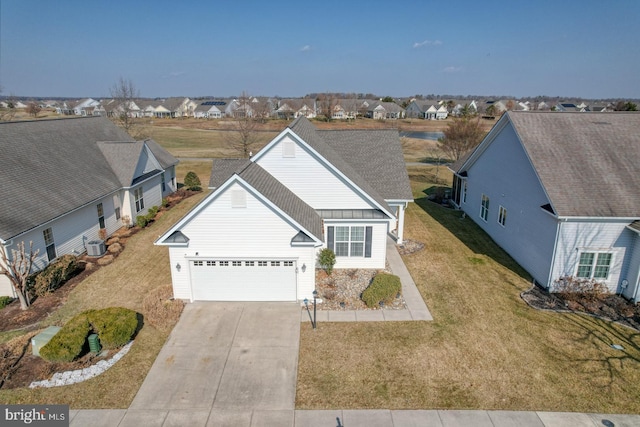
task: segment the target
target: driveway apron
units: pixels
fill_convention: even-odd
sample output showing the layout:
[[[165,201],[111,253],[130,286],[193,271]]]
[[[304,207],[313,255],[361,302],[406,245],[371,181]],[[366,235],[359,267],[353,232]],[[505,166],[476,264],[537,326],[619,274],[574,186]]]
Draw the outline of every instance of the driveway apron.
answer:
[[[275,410],[293,410],[295,406],[295,397],[300,325],[300,306],[295,303],[266,303],[194,302],[186,305],[181,317],[161,351],[131,405],[129,409],[140,409],[175,410],[190,409],[230,411]]]

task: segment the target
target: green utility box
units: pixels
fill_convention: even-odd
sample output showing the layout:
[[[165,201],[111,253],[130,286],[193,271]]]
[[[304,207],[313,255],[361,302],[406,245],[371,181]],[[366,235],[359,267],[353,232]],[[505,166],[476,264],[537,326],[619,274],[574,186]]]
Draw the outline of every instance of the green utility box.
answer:
[[[101,349],[100,343],[97,334],[91,334],[88,336],[88,340],[90,352],[95,353],[99,353]]]
[[[55,326],[50,326],[40,333],[35,336],[31,339],[32,349],[32,354],[36,356],[40,356],[39,352],[41,348],[45,345],[56,335],[58,331],[60,331],[61,327]]]

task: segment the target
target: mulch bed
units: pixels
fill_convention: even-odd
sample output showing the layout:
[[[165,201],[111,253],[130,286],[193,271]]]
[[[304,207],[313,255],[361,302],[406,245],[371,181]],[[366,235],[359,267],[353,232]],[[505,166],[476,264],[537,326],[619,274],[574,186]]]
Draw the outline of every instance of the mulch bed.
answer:
[[[550,293],[535,284],[531,289],[522,293],[521,297],[530,306],[537,309],[564,312],[568,312],[583,313],[595,316],[606,320],[613,321],[640,331],[640,306],[631,302],[620,296],[615,294],[604,294],[597,297],[586,296],[576,293]]]

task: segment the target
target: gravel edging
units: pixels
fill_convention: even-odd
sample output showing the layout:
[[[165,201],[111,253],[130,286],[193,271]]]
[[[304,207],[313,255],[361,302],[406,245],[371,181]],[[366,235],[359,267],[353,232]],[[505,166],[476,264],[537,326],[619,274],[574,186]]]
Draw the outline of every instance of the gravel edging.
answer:
[[[128,353],[134,341],[130,341],[117,353],[110,360],[103,360],[87,368],[70,371],[55,373],[50,380],[34,381],[29,386],[30,389],[46,387],[47,388],[69,385],[81,382],[102,374]]]

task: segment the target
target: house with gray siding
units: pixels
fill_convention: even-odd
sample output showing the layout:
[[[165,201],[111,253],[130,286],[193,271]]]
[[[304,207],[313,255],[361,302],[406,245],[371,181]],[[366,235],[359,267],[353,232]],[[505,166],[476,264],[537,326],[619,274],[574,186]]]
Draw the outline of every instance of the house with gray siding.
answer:
[[[23,241],[28,248],[30,241],[39,253],[34,265],[37,271],[59,256],[67,254],[81,254],[87,251],[87,243],[99,239],[101,234],[110,235],[123,226],[134,224],[137,216],[146,214],[149,208],[160,205],[163,197],[176,190],[175,168],[177,160],[152,140],[136,141],[106,118],[99,117],[0,123],[0,150],[2,157],[0,196],[4,202],[0,206],[0,243],[8,255]],[[5,276],[0,276],[0,295],[14,296],[12,287]]]
[[[453,201],[532,276],[538,284],[553,291],[558,279],[565,277],[592,279],[605,284],[611,292],[619,293],[636,302],[640,299],[640,157],[640,113],[591,113],[515,112],[506,112],[475,150],[454,165]]]
[[[398,132],[391,130],[318,130],[302,115],[250,159],[214,159],[209,187],[212,191],[202,202],[157,239],[155,245],[168,246],[174,297],[187,300],[256,301],[294,301],[311,298],[315,287],[315,273],[317,254],[322,248],[329,248],[336,253],[336,268],[361,268],[384,269],[386,261],[386,245],[389,234],[402,244],[405,207],[413,199],[404,161]]]

